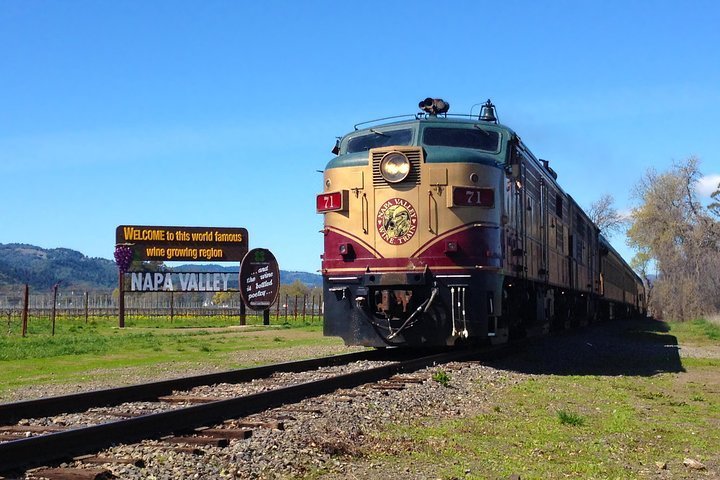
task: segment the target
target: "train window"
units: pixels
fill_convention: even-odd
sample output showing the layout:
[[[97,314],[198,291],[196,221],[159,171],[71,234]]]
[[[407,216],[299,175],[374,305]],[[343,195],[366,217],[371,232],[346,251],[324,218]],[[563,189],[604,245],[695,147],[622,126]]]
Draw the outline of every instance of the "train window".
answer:
[[[412,139],[412,129],[399,129],[401,130],[382,131],[374,131],[368,134],[351,138],[347,144],[346,153],[363,152],[373,148],[398,145],[409,145]]]
[[[477,149],[491,152],[495,152],[499,150],[499,134],[496,132],[483,130],[476,128],[445,128],[429,127],[424,129],[423,138],[423,144],[430,146],[440,146],[455,147]]]

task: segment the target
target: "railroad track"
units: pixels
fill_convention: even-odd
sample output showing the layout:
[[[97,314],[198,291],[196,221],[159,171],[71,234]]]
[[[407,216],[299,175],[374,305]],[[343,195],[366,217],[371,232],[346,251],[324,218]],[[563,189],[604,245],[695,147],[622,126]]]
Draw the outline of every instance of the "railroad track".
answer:
[[[22,419],[55,415],[61,413],[79,412],[93,407],[118,405],[127,402],[154,400],[161,396],[170,394],[174,391],[189,390],[198,386],[222,383],[239,383],[267,377],[279,372],[300,372],[318,368],[349,363],[354,361],[383,359],[385,354],[381,351],[364,351],[355,353],[248,368],[180,378],[134,385],[24,401],[11,403],[0,404],[0,425],[6,425]]]
[[[234,422],[235,428],[223,428],[223,421],[240,418],[287,404],[296,403],[304,399],[383,380],[402,372],[410,372],[437,364],[465,360],[479,357],[479,351],[464,350],[408,357],[409,353],[388,350],[366,352],[186,378],[39,400],[0,405],[0,425],[16,420],[81,411],[102,405],[119,405],[124,402],[163,399],[172,391],[185,390],[201,385],[245,382],[268,377],[279,372],[303,372],[361,361],[382,362],[379,366],[365,368],[349,373],[334,374],[331,370],[325,378],[286,385],[268,390],[221,399],[194,397],[181,394],[176,401],[193,405],[87,426],[81,426],[64,430],[30,425],[0,427],[0,439],[7,440],[0,444],[0,474],[15,474],[36,466],[49,464],[96,452],[112,445],[168,436],[164,441],[192,449],[202,445],[223,446],[233,438],[247,438],[253,423]],[[104,478],[100,476],[76,476],[93,474],[92,470],[78,473],[56,470],[50,478]],[[85,457],[85,463],[98,463],[104,459],[90,455]],[[482,356],[494,355],[499,349],[481,351]],[[253,425],[259,427],[282,428],[281,423],[273,425]],[[33,436],[18,438],[18,434]],[[208,427],[220,424],[220,428]]]

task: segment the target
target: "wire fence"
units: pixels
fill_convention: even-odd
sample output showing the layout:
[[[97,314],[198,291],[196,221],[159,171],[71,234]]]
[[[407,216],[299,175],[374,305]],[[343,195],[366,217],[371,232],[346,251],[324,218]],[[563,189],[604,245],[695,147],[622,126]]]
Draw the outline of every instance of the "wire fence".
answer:
[[[125,318],[129,326],[140,321],[146,322],[171,323],[182,322],[182,326],[206,326],[209,319],[221,325],[263,324],[264,311],[244,310],[239,292],[228,292],[219,299],[211,292],[124,292]],[[0,322],[7,322],[7,333],[17,330],[14,326],[22,325],[23,336],[27,333],[26,323],[36,320],[51,321],[53,334],[55,329],[55,322],[67,319],[90,321],[101,320],[108,321],[119,318],[118,291],[99,291],[61,290],[55,287],[49,292],[32,292],[26,287],[17,290],[0,292]],[[269,309],[270,324],[311,323],[319,321],[323,314],[322,295],[293,295],[280,295]]]

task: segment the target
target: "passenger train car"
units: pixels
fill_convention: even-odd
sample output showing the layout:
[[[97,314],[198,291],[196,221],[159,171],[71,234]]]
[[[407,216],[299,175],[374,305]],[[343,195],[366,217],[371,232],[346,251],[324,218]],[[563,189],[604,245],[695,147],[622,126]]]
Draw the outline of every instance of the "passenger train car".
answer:
[[[563,191],[549,162],[535,157],[512,129],[498,123],[495,107],[488,99],[477,116],[448,115],[449,103],[429,97],[419,103],[421,113],[360,124],[338,141],[324,172],[324,191],[316,197],[316,210],[324,215],[322,269],[324,296],[324,334],[342,337],[346,344],[372,346],[433,346],[472,342],[504,343],[512,335],[524,336],[602,319],[636,314],[645,310],[644,288],[640,279],[601,235],[599,230],[571,197]]]

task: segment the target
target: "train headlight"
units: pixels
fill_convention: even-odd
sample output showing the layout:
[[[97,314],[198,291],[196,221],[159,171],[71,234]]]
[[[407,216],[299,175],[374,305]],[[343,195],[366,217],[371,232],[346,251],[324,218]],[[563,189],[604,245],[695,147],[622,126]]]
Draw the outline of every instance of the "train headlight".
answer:
[[[411,165],[408,159],[404,154],[397,152],[391,152],[384,156],[380,163],[380,172],[385,180],[391,183],[397,183],[402,181],[407,177],[410,172]]]

